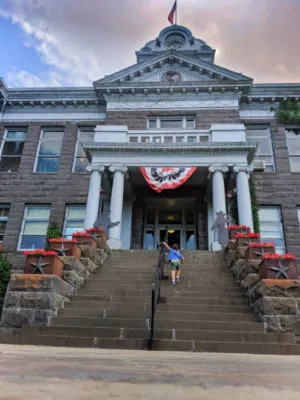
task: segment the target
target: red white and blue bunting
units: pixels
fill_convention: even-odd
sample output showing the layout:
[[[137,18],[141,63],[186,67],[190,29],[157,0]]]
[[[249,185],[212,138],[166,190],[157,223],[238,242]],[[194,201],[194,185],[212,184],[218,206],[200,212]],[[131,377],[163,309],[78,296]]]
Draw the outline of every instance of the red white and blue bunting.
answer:
[[[140,170],[144,177],[147,182],[152,189],[159,193],[164,190],[171,189],[176,189],[187,181],[191,176],[195,172],[196,168],[157,168],[153,167],[147,168],[141,167]]]

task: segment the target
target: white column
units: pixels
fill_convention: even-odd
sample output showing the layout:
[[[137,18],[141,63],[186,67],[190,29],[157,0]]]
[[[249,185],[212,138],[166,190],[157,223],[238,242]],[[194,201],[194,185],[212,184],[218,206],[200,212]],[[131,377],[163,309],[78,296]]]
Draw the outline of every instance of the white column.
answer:
[[[249,183],[249,170],[247,166],[240,166],[236,165],[233,169],[236,174],[237,196],[238,207],[239,225],[248,225],[253,233],[253,221],[251,199]]]
[[[122,247],[121,236],[121,227],[123,207],[124,189],[124,176],[127,171],[127,167],[120,165],[113,165],[108,169],[114,174],[113,183],[110,207],[110,218],[112,223],[119,222],[119,224],[109,229],[109,235],[108,246],[112,249],[119,249]]]
[[[224,173],[228,172],[228,167],[224,165],[220,165],[218,166],[210,166],[209,171],[212,176],[212,190],[213,212],[213,224],[216,221],[217,213],[221,211],[226,215],[227,214],[226,203],[225,187],[224,182]],[[221,246],[214,234],[214,239],[212,245],[212,250],[216,251],[221,250]]]
[[[87,168],[91,173],[89,189],[88,198],[86,208],[84,224],[84,228],[87,229],[92,228],[98,216],[100,199],[101,188],[102,174],[104,171],[105,167],[101,165],[102,166],[91,166]]]

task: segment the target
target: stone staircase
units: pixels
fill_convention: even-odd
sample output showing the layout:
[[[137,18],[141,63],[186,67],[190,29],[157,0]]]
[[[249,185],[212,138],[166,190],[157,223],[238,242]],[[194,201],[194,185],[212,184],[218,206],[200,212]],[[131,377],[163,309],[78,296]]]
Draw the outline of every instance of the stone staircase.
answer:
[[[264,334],[264,325],[256,321],[242,290],[226,267],[221,254],[201,251],[184,252],[185,262],[182,267],[182,278],[176,287],[172,287],[169,281],[162,281],[162,300],[156,312],[154,350],[206,351],[219,352],[270,354],[300,354],[300,346],[296,344],[294,334],[288,333],[277,334],[273,333]],[[52,319],[50,326],[44,327],[31,327],[23,328],[23,334],[19,341],[27,344],[84,347],[129,349],[147,349],[149,332],[147,326],[150,316],[151,286],[159,252],[136,250],[133,251],[113,251],[110,259],[106,261],[101,270],[94,275],[70,302],[65,303],[64,309],[60,311],[58,316]],[[167,265],[164,273],[169,273]]]

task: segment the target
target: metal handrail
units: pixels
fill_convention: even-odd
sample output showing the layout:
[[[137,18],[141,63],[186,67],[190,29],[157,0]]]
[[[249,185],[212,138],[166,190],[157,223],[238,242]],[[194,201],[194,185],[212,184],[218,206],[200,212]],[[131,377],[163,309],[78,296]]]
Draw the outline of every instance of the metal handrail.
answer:
[[[148,345],[148,350],[153,350],[154,333],[155,317],[156,312],[157,308],[157,304],[159,303],[161,290],[161,281],[164,277],[164,266],[165,250],[165,246],[160,246],[159,255],[158,261],[154,277],[152,284],[151,307],[150,330]]]

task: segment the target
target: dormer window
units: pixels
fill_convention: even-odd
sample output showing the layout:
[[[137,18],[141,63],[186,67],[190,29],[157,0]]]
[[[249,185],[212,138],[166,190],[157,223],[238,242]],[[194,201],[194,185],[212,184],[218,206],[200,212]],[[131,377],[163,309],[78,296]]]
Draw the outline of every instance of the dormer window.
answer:
[[[148,129],[172,129],[172,130],[176,129],[180,130],[181,129],[194,129],[196,128],[196,124],[195,117],[191,116],[186,116],[182,117],[149,117],[148,120],[148,126],[147,124]]]

